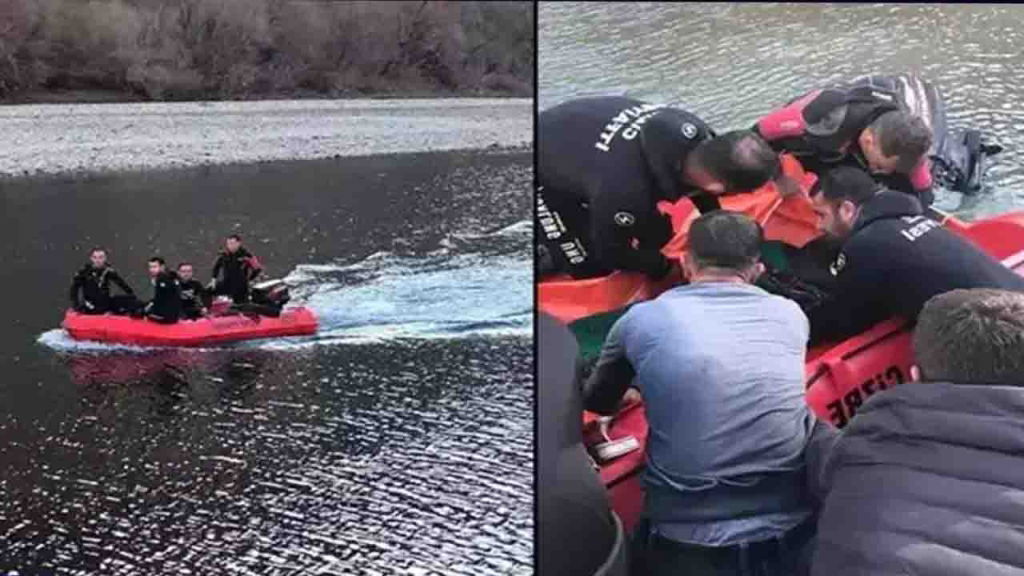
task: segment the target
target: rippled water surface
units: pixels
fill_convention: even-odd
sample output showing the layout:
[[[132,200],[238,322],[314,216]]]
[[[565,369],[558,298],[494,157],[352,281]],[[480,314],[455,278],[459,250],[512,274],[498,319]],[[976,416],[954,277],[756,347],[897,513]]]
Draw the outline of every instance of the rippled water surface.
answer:
[[[1024,165],[1017,158],[1024,149],[1024,75],[1020,70],[1024,44],[1024,5],[919,4],[915,5],[867,4],[664,3],[660,4],[542,2],[539,11],[539,102],[541,110],[573,97],[606,94],[625,94],[639,98],[674,103],[701,115],[719,130],[749,126],[764,113],[819,85],[864,74],[914,72],[936,83],[945,97],[951,129],[973,127],[982,129],[1007,149],[991,168],[985,191],[970,199],[954,193],[940,194],[937,206],[973,219],[1024,205]]]
[[[0,188],[0,251],[7,320],[0,324],[0,470],[0,572],[83,574],[530,574],[532,558],[532,305],[529,214],[532,155],[524,152],[401,155],[87,178],[5,181]],[[112,263],[145,295],[144,262],[151,253],[195,261],[204,281],[221,237],[232,229],[241,232],[272,275],[289,279],[295,300],[314,309],[322,324],[316,337],[262,341],[211,349],[146,349],[76,343],[58,329],[70,277],[93,243],[110,246]]]

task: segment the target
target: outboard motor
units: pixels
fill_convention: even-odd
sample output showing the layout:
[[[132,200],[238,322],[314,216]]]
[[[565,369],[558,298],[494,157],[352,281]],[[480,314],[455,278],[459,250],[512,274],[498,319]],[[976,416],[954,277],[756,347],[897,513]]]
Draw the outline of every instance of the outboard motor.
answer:
[[[957,134],[955,138],[946,137],[943,148],[938,154],[931,156],[933,163],[932,171],[934,180],[947,188],[966,194],[973,194],[980,191],[984,175],[986,158],[997,154],[1003,150],[1002,146],[982,143],[981,131],[970,129]]]
[[[280,281],[276,281],[273,285],[268,286],[254,287],[251,293],[252,301],[257,304],[276,307],[279,311],[290,299],[290,294],[287,285]]]
[[[233,310],[246,314],[253,314],[272,317],[280,316],[281,311],[290,299],[288,287],[282,280],[270,280],[254,285],[250,291],[250,303],[232,305]]]
[[[863,76],[851,81],[850,86],[870,85],[896,94],[905,108],[925,120],[933,131],[933,143],[929,153],[932,164],[932,175],[935,182],[948,189],[965,194],[975,194],[981,189],[987,158],[1004,150],[1000,145],[983,143],[981,131],[973,129],[962,130],[954,135],[949,133],[944,102],[936,87],[932,84],[915,76],[905,74],[894,76]]]

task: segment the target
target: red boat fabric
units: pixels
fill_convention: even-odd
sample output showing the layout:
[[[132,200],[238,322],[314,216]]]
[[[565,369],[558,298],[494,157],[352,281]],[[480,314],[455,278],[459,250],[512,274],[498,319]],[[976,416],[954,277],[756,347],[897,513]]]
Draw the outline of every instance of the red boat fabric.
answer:
[[[62,326],[74,339],[143,346],[174,346],[193,347],[220,344],[244,340],[316,334],[318,321],[311,310],[300,307],[282,311],[279,317],[232,315],[213,316],[197,320],[185,320],[169,325],[161,324],[144,319],[112,315],[85,315],[68,309]]]

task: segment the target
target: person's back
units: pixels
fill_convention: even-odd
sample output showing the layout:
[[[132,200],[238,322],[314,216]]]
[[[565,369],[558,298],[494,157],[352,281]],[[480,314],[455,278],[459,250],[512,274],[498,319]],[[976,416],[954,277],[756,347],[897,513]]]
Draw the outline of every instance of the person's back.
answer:
[[[750,284],[765,268],[758,262],[763,235],[758,225],[742,214],[720,211],[700,216],[690,227],[690,244],[683,264],[692,283],[668,291],[652,301],[635,305],[612,326],[585,392],[587,408],[600,413],[612,412],[628,386],[637,386],[644,401],[649,427],[645,473],[644,525],[651,536],[643,556],[652,574],[745,574],[743,565],[759,565],[758,574],[785,574],[811,531],[811,507],[804,484],[804,452],[814,422],[803,397],[805,352],[809,322],[796,304]]]
[[[698,283],[676,288],[647,303],[639,304],[630,310],[624,343],[637,374],[635,383],[643,395],[651,431],[646,479],[649,516],[653,522],[691,524],[722,521],[751,512],[747,495],[760,500],[758,514],[779,514],[797,522],[810,512],[802,501],[799,479],[809,418],[802,394],[807,322],[796,304],[747,284]],[[769,483],[774,487],[766,491],[759,490],[757,483]],[[709,499],[704,492],[721,495]]]
[[[852,252],[856,255],[874,253],[880,256],[879,266],[888,269],[889,284],[894,288],[889,313],[915,319],[922,307],[931,297],[954,289],[987,287],[1024,290],[1024,279],[973,243],[921,214],[913,214],[913,199],[893,192],[885,192],[873,202],[881,204],[888,202],[889,206],[878,209],[903,211],[901,205],[907,206],[907,214],[897,217],[882,216],[866,224],[844,249],[844,253]]]
[[[820,475],[824,499],[812,569],[813,576],[908,575],[948,576],[969,574],[1024,575],[1024,434],[1024,293],[987,290],[956,290],[931,299],[922,311],[914,336],[914,348],[921,379],[872,396],[835,441]]]

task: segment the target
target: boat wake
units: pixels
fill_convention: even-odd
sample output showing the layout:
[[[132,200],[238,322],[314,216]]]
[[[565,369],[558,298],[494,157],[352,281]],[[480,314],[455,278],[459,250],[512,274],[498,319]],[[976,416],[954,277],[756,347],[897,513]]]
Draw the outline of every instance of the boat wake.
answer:
[[[302,264],[283,279],[291,288],[292,304],[312,308],[320,323],[318,334],[308,337],[272,339],[237,343],[232,348],[282,349],[339,343],[354,344],[400,339],[458,338],[508,336],[527,337],[532,334],[533,289],[531,240],[533,224],[525,220],[490,233],[446,236],[435,250],[420,254],[412,253],[378,252],[356,263]],[[65,352],[144,352],[152,348],[74,341],[60,328],[40,334],[38,341],[44,345]]]

